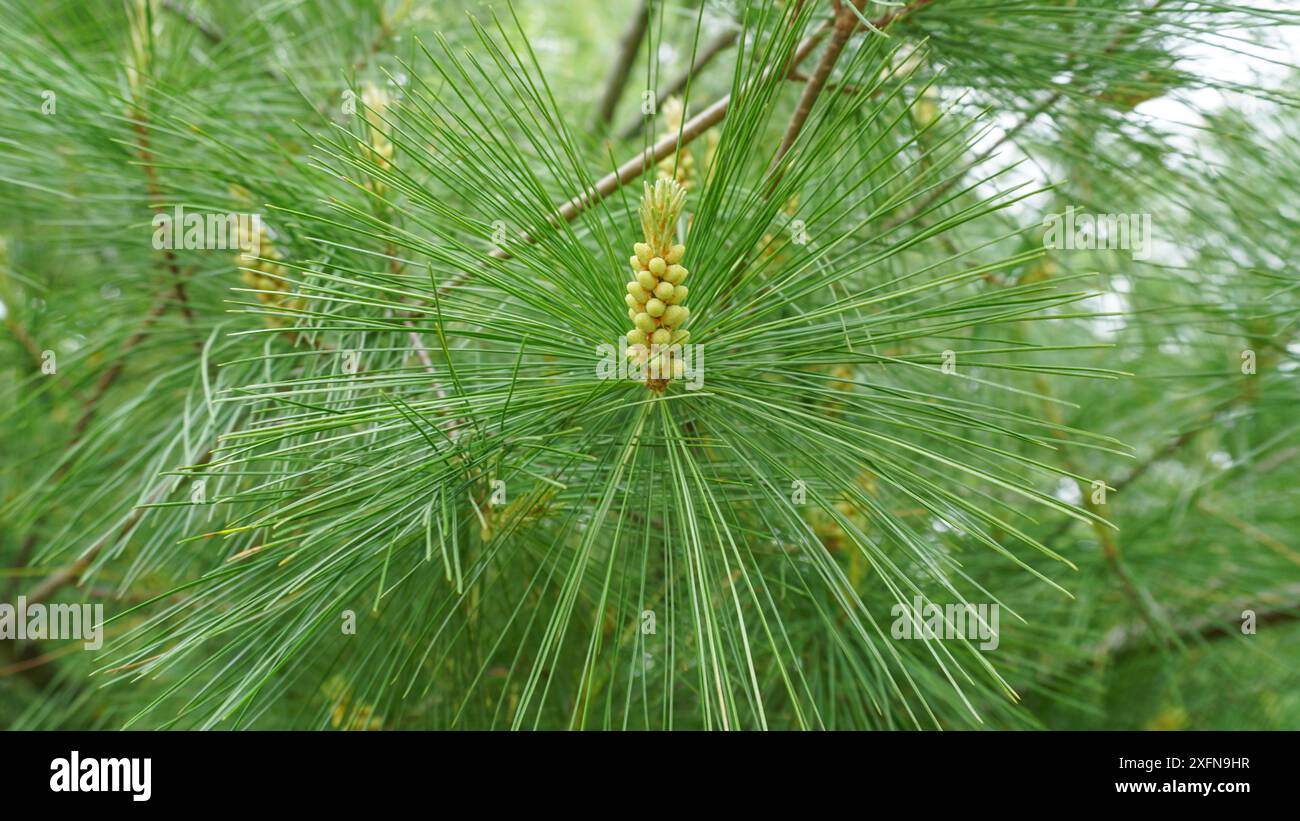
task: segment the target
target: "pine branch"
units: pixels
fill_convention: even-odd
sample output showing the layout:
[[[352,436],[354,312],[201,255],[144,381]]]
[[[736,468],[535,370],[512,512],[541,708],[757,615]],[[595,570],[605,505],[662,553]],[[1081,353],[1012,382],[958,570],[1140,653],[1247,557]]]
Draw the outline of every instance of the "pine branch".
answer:
[[[835,0],[836,12],[832,34],[828,44],[812,75],[805,85],[772,162],[769,173],[774,172],[802,129],[830,74],[853,33],[858,27],[856,16],[841,4],[841,0]],[[848,0],[860,7],[866,0]],[[780,178],[773,174],[773,185]]]
[[[1020,117],[1016,124],[1006,131],[971,163],[970,167],[974,168],[993,156],[1000,147],[1014,140],[1019,133],[1044,113],[1050,110],[1065,97],[1065,89],[1058,88]],[[961,177],[953,177],[935,189],[931,194],[908,213],[886,223],[885,227],[887,231],[906,223],[917,216],[926,212],[960,181]],[[1110,55],[1123,44],[1125,39],[1140,28],[1136,25],[1126,27],[1121,33],[1113,37],[1101,52],[1102,56]],[[1147,16],[1166,4],[1169,0],[1159,0],[1152,6],[1143,10],[1142,15]]]
[[[228,32],[207,23],[199,0],[128,5],[130,95],[152,118],[123,138],[120,65],[75,50],[120,48],[121,8],[23,22],[0,71],[30,89],[43,74],[75,118],[13,117],[4,126],[0,177],[27,190],[5,234],[54,219],[80,261],[67,274],[56,259],[35,258],[33,280],[70,334],[100,326],[113,336],[77,395],[43,391],[56,414],[13,414],[9,443],[39,455],[41,442],[74,430],[61,460],[3,507],[18,522],[39,522],[10,540],[8,565],[40,553],[47,566],[12,576],[36,601],[144,597],[150,613],[111,638],[107,663],[42,642],[0,648],[23,724],[338,726],[345,712],[389,727],[756,727],[1014,726],[1035,721],[1003,675],[1042,673],[1047,697],[1070,698],[1079,663],[1233,633],[1220,610],[1300,562],[1283,536],[1294,529],[1294,454],[1300,441],[1285,415],[1296,391],[1264,360],[1294,322],[1289,216],[1259,203],[1257,191],[1300,186],[1300,154],[1257,121],[1208,116],[1187,150],[1127,101],[1195,82],[1195,70],[1155,76],[1182,44],[1280,16],[1183,5],[1148,19],[1153,2],[931,4],[915,27],[892,24],[924,4],[859,0],[748,3],[742,29],[702,40],[674,80],[703,103],[684,131],[634,146],[600,168],[602,144],[573,135],[587,77],[548,77],[549,48],[533,49],[526,16],[511,32],[433,6],[396,28],[380,6],[257,7],[248,0],[213,21],[248,19]],[[285,214],[293,244],[252,291],[268,326],[240,330],[212,351],[226,364],[219,379],[195,372],[188,345],[162,350],[139,302],[95,298],[112,261],[139,251],[132,236],[95,231],[131,203],[131,179],[120,178],[122,147],[140,162],[150,217],[166,199],[203,204],[239,183]],[[647,398],[643,387],[590,373],[590,349],[618,337],[625,296],[611,288],[622,257],[654,280],[654,266],[626,239],[636,220],[622,186],[672,168],[689,190],[694,340],[710,345],[708,383]],[[1173,236],[1195,238],[1174,268],[1104,255],[1074,257],[1127,280],[1124,329],[1094,325],[1084,273],[1012,279],[1041,253],[1014,230],[1031,187],[990,194],[976,181],[997,145],[1078,175],[1089,199],[1170,215]],[[997,602],[1026,621],[998,654],[967,656],[955,643],[891,642],[876,617],[913,593]],[[382,142],[327,114],[314,95],[334,73],[378,69],[395,35],[442,45],[433,76],[400,61],[410,82]],[[128,285],[195,314],[194,330],[216,327],[187,255],[157,255]],[[1123,535],[1101,525],[1083,471],[1111,464],[1125,430],[1147,461],[1118,466]],[[1056,601],[1058,558],[1035,534],[1089,520],[1099,545]],[[977,121],[940,121],[907,109],[967,91],[1009,109],[1006,131],[989,136]],[[1225,384],[1222,338],[1242,329],[1274,379]],[[1189,489],[1154,464],[1225,428],[1216,471],[1190,462]],[[366,357],[365,378],[281,337],[350,340]],[[328,614],[363,604],[376,627],[362,645],[333,645]],[[131,480],[222,443],[193,476],[220,484],[208,507],[183,496],[191,467]],[[613,57],[631,64],[603,120],[611,131],[657,19]],[[1243,597],[1264,624],[1295,618],[1299,590]],[[743,48],[728,74],[732,94],[711,105],[692,85]],[[158,361],[149,390],[104,418],[141,360]],[[927,35],[942,72],[917,69],[893,41]],[[952,382],[929,367],[945,347],[972,365]],[[485,227],[528,230],[521,242],[485,248]],[[1056,407],[1085,407],[1096,434],[1065,425]],[[1067,503],[1051,491],[1061,475],[1077,481],[1086,501]],[[114,692],[102,700],[84,676],[108,667]],[[806,244],[776,224],[797,216],[816,229]],[[488,477],[510,484],[505,510],[488,501]],[[685,147],[723,130],[707,162]],[[265,81],[259,65],[282,66],[293,87]],[[1160,624],[1128,602],[1160,597]],[[1249,413],[1212,406],[1239,388]],[[805,484],[811,505],[800,509],[785,483]],[[1119,379],[1117,368],[1140,357],[1142,377]],[[1176,522],[1213,530],[1201,539],[1178,534]]]
[[[1224,607],[1224,616],[1206,617],[1185,622],[1173,630],[1173,637],[1181,641],[1194,640],[1209,640],[1241,635],[1242,613],[1247,610],[1255,611],[1255,625],[1282,624],[1300,619],[1300,585],[1294,584],[1241,599]],[[1117,627],[1108,632],[1103,640],[1084,653],[1089,658],[1104,656],[1114,659],[1159,647],[1150,628],[1143,624],[1126,627]],[[1277,602],[1266,607],[1259,606],[1269,602]]]
[[[731,103],[731,95],[725,95],[684,124],[679,133],[668,134],[643,152],[621,164],[616,170],[603,177],[594,185],[563,204],[548,218],[551,223],[569,222],[623,186],[635,181],[658,162],[671,156],[724,119]],[[802,62],[823,38],[827,27],[823,27],[800,43],[791,57],[788,70],[792,70]],[[466,280],[467,275],[460,275],[443,285],[439,291],[449,290]],[[495,248],[488,255],[499,260],[511,259],[511,255],[503,249]],[[519,239],[530,244],[535,242],[535,238],[523,232]],[[772,68],[763,71],[763,78],[770,76]]]
[[[825,91],[841,94],[850,97],[855,97],[863,92],[859,86],[848,84],[830,82],[825,84]],[[808,83],[811,79],[808,75],[801,72],[792,72],[789,77],[789,81],[800,83]],[[870,97],[875,97],[882,93],[883,89],[877,88],[871,93]]]
[[[81,410],[70,437],[63,449],[63,460],[52,476],[54,481],[66,474],[72,467],[72,462],[66,455],[80,442],[106,393],[119,377],[124,369],[127,355],[142,342],[154,321],[165,312],[169,302],[165,296],[159,296],[135,332],[127,339],[112,366],[100,375],[90,396],[82,403]],[[15,559],[14,566],[17,570],[26,567],[34,551],[36,539],[35,533],[31,533],[25,539]],[[10,595],[17,584],[17,576],[6,586]]]
[[[1091,488],[1079,481],[1078,485],[1083,505],[1095,518],[1090,523],[1102,547],[1103,557],[1111,571],[1119,581],[1125,594],[1138,614],[1146,623],[1153,633],[1159,629],[1159,623],[1154,610],[1158,607],[1153,601],[1150,605],[1123,563],[1114,527],[1099,520],[1105,516],[1101,506],[1092,499]],[[1044,415],[1053,425],[1052,435],[1060,441],[1068,443],[1068,439],[1063,431],[1065,422],[1055,401],[1053,389],[1042,376],[1038,375],[1034,380],[1037,393],[1044,398],[1041,403]],[[1062,466],[1066,472],[1077,475],[1081,472],[1067,452],[1062,457]]]
[[[166,213],[161,203],[162,197],[161,188],[150,144],[147,126],[148,121],[142,107],[137,105],[130,125],[136,134],[138,156],[145,170],[149,207],[156,213]],[[185,276],[180,270],[175,253],[171,248],[162,249],[162,255],[166,266],[172,275],[174,291],[178,306],[187,320],[192,326],[195,322],[195,316],[189,302],[185,287]]]
[[[43,351],[34,341],[27,330],[17,319],[11,307],[6,313],[4,319],[5,327],[19,344],[29,355],[35,368],[39,372],[44,365]]]
[[[1004,145],[1013,141],[1020,132],[1061,99],[1063,93],[1055,92],[1022,116],[1012,127],[1008,129],[986,149],[979,154],[967,165],[967,169],[973,169],[992,157]],[[883,226],[883,232],[887,233],[927,213],[964,178],[959,174],[950,177],[935,187],[926,198],[903,214],[886,221]]]
[[[776,173],[781,161],[799,136],[817,100],[825,89],[827,81],[849,40],[854,33],[868,27],[879,32],[930,3],[933,0],[913,0],[898,10],[889,12],[867,24],[861,23],[861,10],[866,0],[834,0],[835,14],[832,36],[825,51],[805,86],[768,172],[772,175],[769,191],[779,182],[780,174]]]
[[[627,83],[633,62],[645,37],[649,20],[649,11],[648,0],[639,0],[621,38],[615,60],[607,77],[603,93],[595,114],[595,128],[602,129],[609,124]]]
[[[902,19],[915,10],[927,5],[932,0],[913,0],[898,11],[886,13],[875,20],[864,24],[860,19],[865,0],[851,0],[845,5],[842,0],[833,0],[835,16],[831,24],[832,39],[812,75],[807,81],[778,148],[768,168],[768,178],[763,195],[769,199],[776,191],[782,178],[781,163],[803,129],[815,103],[827,86],[827,80],[853,34],[868,27],[879,33],[894,22]],[[740,284],[749,262],[747,257],[737,264],[730,282],[723,289],[720,301],[729,299]],[[791,63],[786,72],[787,79],[797,74],[797,63]]]
[[[137,506],[117,533],[115,540],[111,534],[105,534],[75,561],[53,573],[27,595],[26,600],[32,604],[44,602],[65,586],[76,583],[106,546],[115,541],[128,537],[138,525],[150,506],[164,499],[174,488],[168,487],[167,483],[161,482],[142,504]],[[207,465],[215,453],[210,448],[192,467],[198,468]]]
[[[45,602],[67,585],[76,584],[101,552],[112,540],[110,534],[105,534],[87,551],[72,563],[54,572],[24,597],[29,606]],[[13,664],[0,668],[0,676],[17,674],[21,673],[31,679],[36,687],[47,687],[54,677],[45,667],[66,653],[64,648],[42,655],[37,652],[37,644],[31,642],[24,646],[11,642],[5,642],[15,660]],[[162,500],[171,491],[165,483],[160,483],[151,495],[132,512],[116,535],[118,539],[127,538],[140,523],[150,505]],[[196,463],[195,467],[206,465],[212,458],[214,451],[210,450]],[[30,548],[33,543],[33,537],[29,537],[26,547]],[[67,645],[75,650],[76,644]]]
[[[682,92],[690,81],[706,68],[713,59],[729,48],[735,45],[739,37],[739,31],[733,30],[721,34],[705,45],[693,61],[692,65],[678,75],[661,89],[655,92],[655,101],[666,100]],[[629,139],[637,135],[650,121],[645,115],[637,114],[634,118],[630,119],[617,135],[622,139]]]
[[[1120,492],[1143,477],[1153,466],[1174,456],[1195,438],[1197,434],[1211,427],[1216,417],[1224,411],[1244,401],[1248,401],[1248,395],[1244,392],[1218,403],[1205,414],[1201,421],[1185,429],[1171,438],[1113,483],[1109,483],[1115,493]],[[1042,541],[1050,546],[1057,541],[1072,528],[1076,520],[1066,518]]]
[[[154,323],[169,307],[169,300],[164,296],[159,296],[155,301],[135,331],[126,339],[112,365],[100,374],[90,395],[83,404],[80,414],[73,428],[71,437],[65,449],[70,449],[80,441],[98,408],[102,399],[124,370],[128,356],[147,336],[150,328]]]
[[[219,27],[208,21],[199,18],[197,14],[178,0],[162,0],[162,7],[177,16],[196,29],[211,44],[220,44],[225,38],[224,34]]]

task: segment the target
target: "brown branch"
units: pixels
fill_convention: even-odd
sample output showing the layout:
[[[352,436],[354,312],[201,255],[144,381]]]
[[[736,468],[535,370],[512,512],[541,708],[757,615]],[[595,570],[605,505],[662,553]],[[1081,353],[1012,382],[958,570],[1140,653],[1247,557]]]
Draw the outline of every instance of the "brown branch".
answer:
[[[82,438],[103,397],[118,378],[125,367],[127,355],[142,342],[147,335],[149,327],[167,310],[168,302],[164,296],[156,299],[140,325],[124,343],[112,365],[100,374],[90,397],[83,403],[81,412],[74,427],[70,441],[66,447],[70,449]]]
[[[864,28],[858,16],[866,0],[848,0],[849,5],[839,0],[834,0],[836,12],[833,34],[826,50],[804,88],[769,170],[773,176],[769,186],[769,192],[779,180],[778,166],[803,129],[815,103],[825,88],[828,79],[853,33]],[[886,13],[871,23],[872,29],[881,30],[928,4],[933,0],[914,0],[897,11]]]
[[[1300,584],[1292,584],[1279,589],[1257,594],[1248,599],[1243,598],[1224,607],[1225,616],[1217,618],[1208,617],[1191,621],[1175,631],[1174,635],[1181,639],[1212,639],[1230,636],[1241,627],[1240,614],[1247,609],[1256,611],[1255,626],[1289,622],[1300,618]],[[1114,628],[1096,645],[1087,651],[1087,655],[1117,657],[1152,647],[1152,633],[1143,625]],[[1260,602],[1267,603],[1271,600],[1278,604],[1260,609]]]
[[[578,194],[560,206],[548,219],[553,225],[574,220],[579,214],[595,205],[623,186],[638,179],[645,171],[700,136],[725,118],[731,102],[731,95],[725,95],[684,124],[680,132],[667,135],[650,147],[622,164],[585,191]],[[799,44],[789,62],[791,70],[803,61],[822,38],[826,29],[822,28]],[[495,247],[487,256],[500,260],[511,259],[511,253]],[[467,278],[463,273],[439,288],[440,293],[455,287]],[[528,244],[535,242],[535,238],[523,232],[519,239]],[[770,75],[770,68],[760,80]]]
[[[143,109],[137,104],[130,124],[137,135],[137,151],[146,175],[146,185],[149,201],[149,207],[156,213],[165,213],[161,203],[162,195],[148,135],[147,122]],[[170,248],[162,250],[164,261],[173,278],[173,289],[183,314],[191,324],[196,320],[188,300],[184,283],[185,278],[178,265],[175,253]]]
[[[832,40],[807,83],[785,132],[781,143],[769,166],[769,180],[765,188],[765,197],[772,197],[782,177],[781,162],[801,132],[816,100],[827,86],[826,81],[852,34],[864,28],[857,16],[865,0],[851,0],[852,6],[843,5],[841,0],[834,0],[836,15],[832,25],[833,31]],[[896,12],[887,13],[871,23],[871,28],[881,31],[895,21],[901,19],[916,9],[928,4],[932,0],[915,0]],[[723,302],[732,296],[743,280],[743,272],[750,262],[748,254],[738,261],[731,279],[723,289],[719,301]],[[796,74],[797,64],[793,60],[785,72],[787,77]]]
[[[66,647],[42,655],[38,653],[38,644],[30,642],[21,645],[13,642],[6,642],[7,649],[14,660],[13,664],[0,668],[0,677],[22,672],[37,688],[44,688],[54,680],[54,674],[47,669],[48,664],[64,654]],[[46,601],[66,585],[77,583],[81,576],[99,554],[110,542],[110,535],[106,534],[84,554],[71,564],[50,575],[29,594],[24,598],[27,604],[36,604]],[[118,539],[127,537],[140,522],[149,506],[165,497],[169,490],[164,480],[144,502],[133,511],[118,533]],[[211,460],[213,453],[210,449],[194,467],[205,465]]]
[[[26,599],[29,604],[45,601],[64,586],[76,583],[84,572],[104,548],[113,540],[107,533],[73,563],[53,573],[27,595]],[[128,537],[142,519],[149,506],[163,499],[173,488],[168,487],[169,482],[163,481],[129,516],[117,535],[117,539]],[[212,460],[213,451],[209,449],[193,467],[197,468],[205,465]]]
[[[1148,472],[1152,466],[1173,456],[1194,439],[1195,435],[1206,429],[1213,423],[1216,416],[1236,404],[1243,401],[1245,397],[1239,395],[1230,398],[1219,403],[1210,409],[1200,423],[1188,428],[1172,438],[1143,461],[1134,466],[1127,474],[1109,485],[1116,494],[1138,480]],[[1067,532],[1077,520],[1067,517],[1041,542],[1049,546]]]
[[[1173,438],[1157,451],[1153,452],[1150,457],[1137,465],[1122,478],[1114,483],[1113,487],[1116,493],[1140,478],[1155,464],[1173,455],[1188,443],[1195,435],[1209,426],[1210,422],[1206,422],[1204,425],[1191,428]]]
[[[626,86],[632,65],[644,39],[649,19],[648,0],[640,0],[622,36],[616,58],[607,78],[604,91],[595,115],[595,126],[600,129],[608,125]]]
[[[65,455],[81,440],[99,406],[101,400],[120,375],[125,366],[125,356],[145,338],[148,327],[165,311],[168,304],[165,296],[159,296],[136,332],[126,340],[113,365],[99,376],[91,395],[82,403],[81,412],[73,428],[72,434],[64,449]],[[26,537],[15,560],[14,568],[26,567],[34,550],[36,538],[34,532]],[[70,469],[72,462],[65,459],[53,475],[54,479],[61,477]],[[17,584],[17,576],[6,587],[6,594],[11,596]]]
[[[717,56],[738,41],[739,32],[734,30],[720,35],[708,43],[696,56],[692,65],[681,73],[661,89],[655,92],[656,106],[659,100],[666,100],[679,93],[685,88],[690,80],[700,72]],[[647,121],[645,115],[638,115],[626,124],[618,136],[623,139],[629,139],[635,136],[645,125]]]
[[[0,297],[0,302],[7,305],[9,309],[5,312],[4,321],[5,327],[18,344],[30,356],[35,373],[42,373],[45,365],[44,356],[44,349],[35,341],[27,327],[19,319],[16,312],[18,300],[6,287]],[[58,372],[56,367],[55,372],[45,375],[59,385],[60,389],[66,391],[67,386],[62,374]],[[0,274],[0,279],[5,278]]]
[[[17,320],[13,313],[14,308],[10,307],[4,318],[6,328],[19,344],[29,354],[38,371],[43,365],[43,354],[42,350],[31,337],[27,330]]]
[[[640,154],[625,162],[586,191],[575,196],[559,207],[551,219],[554,224],[557,220],[572,221],[583,211],[591,207],[623,186],[639,178],[647,169],[676,152],[679,146],[684,146],[724,119],[731,101],[729,94],[721,98],[684,124],[680,134],[667,135]]]
[[[224,34],[215,24],[201,19],[191,10],[176,0],[162,0],[162,8],[176,15],[193,27],[207,40],[214,45],[219,44],[224,40]]]
[[[52,673],[39,669],[50,663],[79,649],[79,644],[70,643],[44,654],[39,654],[34,644],[25,644],[15,648],[13,654],[15,659],[13,663],[0,668],[0,678],[21,673],[28,677],[35,686],[42,689],[53,681],[54,677]]]
[[[831,38],[814,71],[804,88],[769,169],[769,174],[775,171],[801,131],[830,74],[853,33],[858,27],[858,21],[853,11],[836,0],[837,11]],[[860,8],[865,0],[849,0]],[[773,174],[771,186],[779,180],[779,174]]]
[[[849,96],[856,96],[862,92],[862,88],[854,84],[834,83],[827,83],[824,91],[842,94]],[[794,82],[808,83],[811,78],[807,75],[800,72],[792,72],[788,79]],[[879,96],[883,89],[876,88],[871,95],[873,97]]]
[[[1096,518],[1091,519],[1090,523],[1102,547],[1103,558],[1141,619],[1145,622],[1153,633],[1158,631],[1158,622],[1155,614],[1122,561],[1120,547],[1113,528],[1106,522],[1101,520],[1104,516],[1101,505],[1094,501],[1089,488],[1080,480],[1078,486],[1084,508]],[[1053,393],[1051,386],[1041,373],[1034,377],[1037,392],[1044,397],[1043,405],[1044,413],[1053,426],[1052,436],[1069,445],[1069,440],[1064,432],[1065,422],[1058,406],[1052,401]],[[1061,460],[1065,470],[1074,474],[1080,473],[1069,453],[1063,453]]]

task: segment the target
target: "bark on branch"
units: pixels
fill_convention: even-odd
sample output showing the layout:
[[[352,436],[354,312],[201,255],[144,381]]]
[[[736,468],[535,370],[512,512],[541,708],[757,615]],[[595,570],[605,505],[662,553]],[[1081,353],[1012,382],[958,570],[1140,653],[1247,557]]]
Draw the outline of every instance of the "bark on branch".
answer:
[[[640,0],[621,38],[618,53],[606,81],[605,88],[596,113],[596,126],[601,129],[609,124],[627,83],[631,68],[646,33],[649,19],[648,0]]]

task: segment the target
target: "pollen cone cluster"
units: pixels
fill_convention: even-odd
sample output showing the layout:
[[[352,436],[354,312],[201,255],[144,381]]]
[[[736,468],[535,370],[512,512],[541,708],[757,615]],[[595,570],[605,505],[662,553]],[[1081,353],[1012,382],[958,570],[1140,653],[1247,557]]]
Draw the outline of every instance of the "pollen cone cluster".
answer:
[[[689,192],[695,189],[700,183],[698,169],[693,152],[683,144],[676,153],[658,162],[656,176],[661,179],[674,179]],[[686,119],[686,108],[679,98],[671,97],[664,104],[662,111],[664,126],[659,135],[660,138],[678,136]],[[714,159],[720,138],[717,129],[710,129],[706,134],[706,145],[704,166],[707,171],[706,179],[711,177],[715,166]]]
[[[657,177],[661,179],[675,179],[686,190],[692,189],[695,173],[695,164],[693,156],[689,149],[682,145],[675,155],[671,155],[658,163]],[[685,116],[684,104],[677,97],[667,99],[663,107],[664,129],[661,136],[676,136],[681,129]]]
[[[332,728],[352,731],[383,730],[383,718],[377,715],[374,707],[370,704],[357,700],[354,707],[351,688],[341,676],[334,676],[322,686],[323,693],[334,704],[329,717]]]
[[[288,274],[288,269],[278,261],[283,257],[274,246],[271,237],[264,226],[256,224],[256,236],[242,230],[238,239],[238,245],[241,251],[236,257],[236,263],[241,269],[241,280],[246,286],[257,290],[256,296],[263,305],[289,311],[301,310],[304,306],[303,300],[284,292],[291,286],[285,278]],[[267,316],[268,324],[277,325],[284,324],[276,317]]]
[[[685,246],[674,242],[677,221],[685,204],[686,190],[674,179],[660,179],[652,186],[646,183],[640,209],[644,241],[635,244],[630,261],[633,277],[626,285],[628,316],[635,328],[627,333],[629,348],[628,355],[646,372],[646,385],[661,391],[670,379],[683,377],[684,368],[680,347],[689,339],[689,332],[682,328],[689,318],[689,311],[684,303],[689,290],[683,283],[689,272],[680,264],[685,252]]]
[[[390,127],[384,118],[393,100],[387,90],[368,82],[362,89],[362,100],[364,107],[364,116],[367,126],[367,142],[360,144],[361,153],[381,171],[390,170],[393,153],[393,146],[389,138]],[[387,191],[387,187],[381,180],[373,179],[365,182],[365,187],[381,198]]]

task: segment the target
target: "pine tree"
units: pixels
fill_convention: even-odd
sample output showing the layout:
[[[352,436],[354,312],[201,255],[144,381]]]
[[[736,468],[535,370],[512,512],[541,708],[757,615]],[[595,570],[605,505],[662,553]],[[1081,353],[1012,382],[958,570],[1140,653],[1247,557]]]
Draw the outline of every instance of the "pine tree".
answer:
[[[1300,153],[1294,10],[1194,0],[837,0],[295,3],[2,1],[0,158],[3,426],[0,430],[0,603],[103,605],[103,648],[51,637],[0,642],[0,725],[18,728],[755,728],[1300,727],[1295,691],[1300,431],[1296,423]]]

